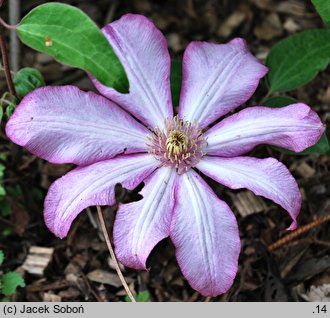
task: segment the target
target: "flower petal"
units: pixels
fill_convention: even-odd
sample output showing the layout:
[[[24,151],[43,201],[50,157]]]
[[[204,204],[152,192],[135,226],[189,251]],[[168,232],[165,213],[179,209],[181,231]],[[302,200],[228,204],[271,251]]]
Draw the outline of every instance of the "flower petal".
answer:
[[[246,188],[252,191],[257,195],[260,195],[269,199],[280,205],[287,210],[293,221],[289,229],[294,230],[297,226],[296,219],[300,211],[302,198],[297,183],[287,168],[281,163],[274,158],[260,159],[249,157],[226,158],[205,156],[196,166],[200,171],[220,183],[233,189],[237,189]]]
[[[79,167],[70,172],[54,182],[49,189],[48,193],[45,200],[45,222],[49,229],[58,237],[62,238],[66,236],[74,219],[84,209],[90,206],[99,205],[111,205],[115,203],[115,198],[114,189],[116,184],[121,183],[126,189],[133,189],[154,171],[159,163],[149,154],[136,154],[134,155],[123,155],[109,160],[103,161],[84,167]]]
[[[91,92],[86,93],[73,86],[64,86],[60,87],[45,87],[35,90],[23,99],[7,123],[6,132],[9,138],[17,144],[26,148],[35,155],[54,163],[72,163],[80,165],[86,165],[98,161],[110,158],[120,153],[126,153],[147,152],[146,137],[150,132],[120,108],[106,99]]]
[[[324,132],[324,128],[317,114],[308,106],[304,104],[293,104],[288,106],[279,108],[274,108],[258,106],[245,109],[225,119],[213,127],[204,134],[208,144],[206,150],[208,154],[229,157],[237,156],[245,153],[253,149],[256,145],[263,144],[268,144],[282,147],[296,152],[300,152],[316,143]]]
[[[104,95],[117,103],[130,112],[144,123],[152,128],[163,126],[165,117],[173,117],[173,110],[170,89],[170,58],[165,37],[154,25],[152,22],[142,15],[126,14],[120,19],[104,27],[102,31],[108,40],[125,69],[130,85],[129,94],[122,94],[109,87],[104,86],[92,77],[92,79],[97,89]]]
[[[240,241],[237,223],[234,215],[226,203],[220,200],[196,172],[191,170],[179,177],[175,198],[177,198],[171,225],[171,232],[170,236],[176,248],[176,254],[179,265],[184,275],[187,279],[191,286],[205,296],[216,296],[227,291],[231,286],[236,275],[237,271],[240,248]]]
[[[238,38],[231,41],[227,44],[215,44],[203,42],[192,42],[187,48],[184,54],[183,61],[183,77],[180,101],[179,116],[191,122],[198,122],[203,129],[208,125],[245,102],[250,98],[256,89],[261,78],[266,74],[268,69],[257,60],[249,51],[245,41],[242,39]]]
[[[116,218],[114,226],[114,242],[116,255],[121,263],[128,267],[139,269],[146,269],[146,261],[151,251],[157,243],[169,235],[170,224],[174,203],[174,186],[177,175],[175,170],[163,167],[159,169],[145,180],[145,186],[141,192],[143,199],[139,201],[120,206]]]

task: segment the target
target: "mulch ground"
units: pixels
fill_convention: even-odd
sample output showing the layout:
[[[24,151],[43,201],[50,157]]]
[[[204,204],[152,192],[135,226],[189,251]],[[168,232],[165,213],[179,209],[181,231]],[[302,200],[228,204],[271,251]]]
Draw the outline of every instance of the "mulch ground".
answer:
[[[3,270],[18,270],[24,276],[27,288],[19,290],[12,300],[24,301],[124,301],[125,293],[119,282],[98,225],[96,211],[92,208],[82,214],[76,219],[68,237],[63,240],[55,238],[45,227],[42,214],[44,197],[50,184],[73,167],[68,165],[54,165],[33,156],[10,142],[1,130],[0,154],[7,154],[7,160],[0,159],[6,167],[3,183],[7,191],[7,199],[12,213],[6,213],[4,206],[0,206],[0,248],[6,253],[6,261]],[[130,287],[136,292],[149,291],[151,301],[309,301],[325,299],[330,291],[330,238],[329,223],[324,223],[272,252],[267,251],[270,245],[287,234],[286,229],[290,223],[288,215],[279,206],[246,190],[232,191],[207,178],[207,181],[218,195],[230,205],[238,220],[242,245],[238,273],[233,286],[228,293],[215,298],[206,298],[191,289],[179,270],[175,257],[175,249],[168,238],[159,243],[148,260],[150,271],[146,272],[122,269]],[[165,35],[168,41],[172,57],[181,58],[185,48],[190,41],[199,40],[221,43],[237,36],[244,37],[255,55],[264,60],[270,48],[279,40],[291,34],[313,28],[323,27],[322,22],[309,1],[282,1],[260,0],[238,1],[228,0],[216,1],[211,0],[153,1],[149,0],[117,1],[103,0],[87,1],[70,0],[64,1],[84,10],[100,27],[126,13],[141,13],[152,19]],[[260,146],[250,154],[259,158],[275,157],[286,165],[297,180],[304,198],[301,213],[298,220],[300,225],[306,225],[321,217],[328,215],[330,210],[330,157],[323,155],[296,156],[280,154],[270,147]],[[49,57],[23,46],[19,63],[23,66],[35,67],[42,72],[48,85],[74,84],[85,90],[95,90],[84,72],[59,64]],[[309,84],[288,94],[312,106],[326,125],[330,119],[330,69],[322,73]],[[117,197],[119,201],[127,202],[138,199],[138,190],[129,192],[118,186]],[[21,266],[29,257],[33,259],[31,267],[38,267],[34,261],[40,257],[48,266],[40,266],[38,274]],[[256,93],[247,105],[258,105],[267,90],[262,82]],[[34,7],[47,1],[21,0],[22,16]],[[110,231],[117,207],[104,208]],[[0,77],[1,96],[7,89],[2,71]],[[31,254],[31,246],[48,247],[47,252],[38,250]],[[8,21],[5,9],[0,13]]]

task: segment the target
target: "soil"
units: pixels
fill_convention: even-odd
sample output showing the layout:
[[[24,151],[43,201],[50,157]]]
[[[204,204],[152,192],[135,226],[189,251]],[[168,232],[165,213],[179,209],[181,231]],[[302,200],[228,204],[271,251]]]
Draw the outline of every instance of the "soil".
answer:
[[[0,209],[0,248],[6,253],[6,261],[2,270],[18,270],[25,278],[27,288],[20,288],[11,299],[19,301],[124,301],[126,294],[117,277],[97,223],[96,209],[91,208],[81,213],[74,223],[67,238],[62,240],[55,237],[46,227],[43,220],[43,200],[51,183],[71,169],[72,165],[53,165],[12,144],[5,135],[2,122],[0,153],[8,156],[0,161],[6,166],[3,184],[7,190],[7,199],[12,213],[6,213]],[[242,245],[238,273],[232,288],[225,294],[214,298],[204,297],[190,287],[181,272],[176,261],[174,247],[168,238],[157,245],[148,260],[149,271],[137,271],[123,268],[123,272],[133,292],[149,291],[151,301],[316,301],[326,298],[330,290],[330,232],[329,224],[325,222],[273,251],[267,250],[270,245],[288,234],[286,229],[290,223],[289,217],[283,209],[270,201],[245,190],[232,191],[207,178],[211,187],[233,210],[238,220]],[[263,61],[271,47],[280,40],[296,32],[324,26],[310,1],[234,0],[184,0],[180,1],[144,0],[121,1],[101,0],[89,1],[70,0],[61,2],[71,4],[83,10],[101,27],[127,13],[138,13],[149,17],[165,35],[173,58],[181,58],[187,45],[194,40],[224,43],[235,37],[242,37],[246,39],[252,52]],[[303,205],[298,221],[300,226],[309,224],[319,218],[329,215],[330,207],[330,161],[327,155],[284,155],[268,146],[259,146],[250,155],[260,158],[271,157],[277,158],[288,167],[296,179],[303,195]],[[18,61],[21,67],[34,67],[41,71],[48,85],[73,84],[85,90],[96,90],[83,71],[59,64],[51,58],[21,45],[21,53]],[[330,119],[330,70],[326,69],[307,85],[287,94],[312,106],[326,125]],[[117,199],[124,202],[136,200],[140,189],[130,192],[118,186]],[[262,81],[253,98],[241,107],[259,104],[268,89]],[[39,0],[21,0],[21,18],[37,5],[47,2]],[[104,208],[108,227],[111,230],[117,206]],[[37,267],[35,257],[41,257],[44,263],[35,274],[25,265],[28,257],[32,258],[32,268]],[[3,72],[0,76],[1,95],[7,90]],[[1,16],[8,22],[7,4],[1,12]],[[32,246],[45,247],[50,249],[31,251]]]

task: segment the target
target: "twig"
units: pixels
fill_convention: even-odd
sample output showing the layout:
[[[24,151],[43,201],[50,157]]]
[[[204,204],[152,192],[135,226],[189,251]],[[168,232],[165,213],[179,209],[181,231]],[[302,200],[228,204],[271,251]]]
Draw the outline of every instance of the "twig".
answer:
[[[14,26],[14,28],[15,29],[11,28],[10,33],[10,64],[12,69],[15,73],[19,70],[20,64],[20,43]],[[11,25],[15,25],[19,23],[20,17],[20,0],[9,0],[9,22]]]
[[[7,226],[14,227],[14,224],[10,221],[0,216],[0,222],[1,222],[7,225]]]
[[[279,248],[293,240],[312,229],[317,227],[326,222],[330,221],[330,214],[326,216],[316,220],[311,223],[301,227],[297,230],[280,239],[267,247],[269,251],[273,251]]]
[[[15,30],[17,29],[17,25],[13,25],[6,23],[1,17],[0,20],[0,24],[6,28],[7,29],[11,30]]]
[[[111,4],[109,9],[106,15],[106,17],[104,21],[105,26],[106,25],[110,23],[113,19],[115,12],[118,6],[118,1],[116,0],[114,0]]]
[[[13,96],[17,98],[17,96],[15,88],[12,80],[10,68],[8,62],[8,57],[7,53],[6,44],[5,38],[3,32],[3,28],[4,27],[0,26],[0,46],[3,64],[3,65],[5,72],[6,79],[9,91],[11,94]]]
[[[100,206],[96,206],[98,214],[99,220],[104,237],[106,241],[107,246],[115,266],[115,268],[123,286],[127,294],[131,300],[133,302],[137,302],[136,301],[132,293],[129,288],[127,283],[120,269],[120,267],[118,261],[116,257],[113,249],[111,243],[107,229],[105,223],[104,217],[101,209]]]
[[[258,104],[259,105],[263,105],[264,102],[269,99],[272,94],[271,90],[270,92],[269,90],[267,93],[261,100]]]
[[[69,284],[66,282],[60,282],[62,283],[57,283],[45,285],[36,285],[38,286],[31,285],[27,287],[27,291],[30,292],[45,292],[51,290],[56,290],[63,289],[69,287]]]

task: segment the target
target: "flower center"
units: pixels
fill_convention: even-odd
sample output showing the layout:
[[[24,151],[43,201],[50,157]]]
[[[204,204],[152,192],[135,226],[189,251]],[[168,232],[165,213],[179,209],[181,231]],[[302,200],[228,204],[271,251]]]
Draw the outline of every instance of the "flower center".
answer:
[[[160,161],[163,166],[167,166],[176,169],[179,175],[180,175],[187,171],[192,167],[196,166],[199,161],[205,154],[201,149],[206,145],[206,141],[202,136],[202,132],[198,125],[194,125],[186,121],[180,120],[176,115],[174,118],[166,119],[164,129],[155,128],[152,137],[151,135],[149,145],[150,149],[149,153],[154,155],[156,159]]]
[[[166,141],[166,146],[167,152],[171,155],[179,155],[187,150],[188,142],[189,141],[187,136],[183,133],[179,131],[175,130],[169,134],[169,135]]]

